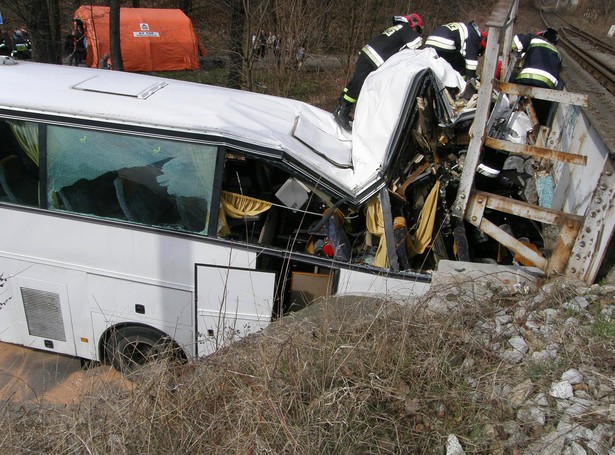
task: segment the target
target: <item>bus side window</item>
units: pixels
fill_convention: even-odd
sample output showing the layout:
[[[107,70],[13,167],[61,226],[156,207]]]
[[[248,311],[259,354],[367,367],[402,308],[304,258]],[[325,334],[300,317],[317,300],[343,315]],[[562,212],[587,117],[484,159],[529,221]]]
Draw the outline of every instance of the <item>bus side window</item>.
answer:
[[[183,231],[206,233],[208,226],[211,209],[208,205],[212,199],[218,148],[214,146],[160,138],[155,136],[135,135],[73,127],[49,125],[47,129],[47,195],[49,208],[113,219],[124,220],[145,225]]]
[[[30,206],[39,206],[38,127],[37,123],[13,120],[0,120],[0,200]]]
[[[0,160],[0,184],[9,202],[31,206],[38,206],[38,180],[31,175],[25,167],[18,156],[11,155]]]

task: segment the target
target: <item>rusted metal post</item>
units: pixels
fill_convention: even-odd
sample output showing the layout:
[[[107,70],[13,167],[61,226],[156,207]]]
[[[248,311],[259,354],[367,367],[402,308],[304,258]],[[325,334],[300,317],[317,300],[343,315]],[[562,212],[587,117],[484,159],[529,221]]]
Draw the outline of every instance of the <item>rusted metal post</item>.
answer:
[[[470,142],[456,198],[451,211],[452,215],[459,218],[463,218],[474,181],[474,178],[479,161],[486,134],[486,129],[492,98],[493,82],[500,49],[500,32],[506,24],[512,20],[510,17],[517,0],[502,0],[496,7],[491,17],[487,22],[488,28],[488,37],[486,51],[483,65],[481,81],[476,112],[470,133]]]

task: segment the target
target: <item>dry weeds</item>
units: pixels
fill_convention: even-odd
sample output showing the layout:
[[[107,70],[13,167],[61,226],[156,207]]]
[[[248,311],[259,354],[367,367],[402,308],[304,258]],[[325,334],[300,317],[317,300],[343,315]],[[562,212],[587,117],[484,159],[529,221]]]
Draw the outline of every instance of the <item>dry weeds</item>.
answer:
[[[410,307],[378,300],[343,300],[325,302],[291,318],[274,323],[263,333],[246,338],[206,359],[184,365],[158,362],[139,374],[132,390],[110,390],[105,394],[95,394],[74,407],[11,408],[6,404],[0,405],[0,453],[84,454],[229,454],[291,454],[366,454],[437,453],[445,444],[447,434],[454,433],[462,438],[467,453],[491,453],[494,424],[515,418],[513,408],[494,391],[497,386],[518,384],[529,378],[538,387],[558,377],[569,362],[601,368],[608,374],[614,339],[588,326],[557,334],[570,339],[563,358],[550,364],[505,366],[474,329],[492,318],[503,307],[516,305],[516,298],[496,296],[488,301],[478,301],[446,313],[429,311],[426,299]],[[575,289],[565,285],[537,303],[545,308],[559,306]]]

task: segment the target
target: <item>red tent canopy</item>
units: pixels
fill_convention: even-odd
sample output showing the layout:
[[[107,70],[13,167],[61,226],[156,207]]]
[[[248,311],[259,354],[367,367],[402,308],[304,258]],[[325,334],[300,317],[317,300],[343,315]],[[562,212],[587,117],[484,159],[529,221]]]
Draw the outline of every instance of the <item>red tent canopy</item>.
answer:
[[[128,8],[120,8],[120,41],[124,71],[160,71],[194,69],[199,69],[199,54],[206,57],[207,51],[200,43],[189,18],[180,9]],[[99,61],[105,53],[110,53],[109,24],[109,8],[98,6],[81,6],[76,11],[74,16],[83,22],[85,30],[87,50],[87,65],[94,68],[98,67]]]

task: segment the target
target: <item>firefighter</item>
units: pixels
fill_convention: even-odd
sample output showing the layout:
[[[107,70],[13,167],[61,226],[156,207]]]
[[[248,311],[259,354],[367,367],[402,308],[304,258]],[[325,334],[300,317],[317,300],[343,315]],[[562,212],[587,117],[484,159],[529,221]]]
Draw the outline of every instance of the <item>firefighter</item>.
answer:
[[[8,34],[0,27],[0,55],[6,56],[10,56],[12,51],[12,45],[11,40]]]
[[[519,53],[524,57],[520,72],[513,81],[518,84],[551,89],[557,89],[559,84],[559,74],[562,62],[562,57],[556,46],[558,39],[558,32],[550,27],[543,31],[536,34],[518,34],[513,38],[512,51]],[[547,122],[552,103],[544,100],[534,99],[533,103],[539,121],[542,126]]]
[[[478,59],[485,51],[487,38],[487,32],[481,32],[475,21],[467,23],[458,22],[450,23],[437,27],[426,40],[425,46],[434,48],[440,57],[444,58],[447,62],[467,80],[474,79],[477,77]]]
[[[413,13],[408,16],[393,16],[393,25],[388,28],[381,34],[373,38],[362,49],[357,60],[353,77],[348,83],[341,94],[339,103],[334,112],[334,118],[341,127],[347,131],[351,131],[350,114],[352,108],[357,102],[364,81],[371,72],[377,69],[390,57],[403,49],[418,49],[422,43],[421,37],[423,25],[422,20],[418,14]]]

